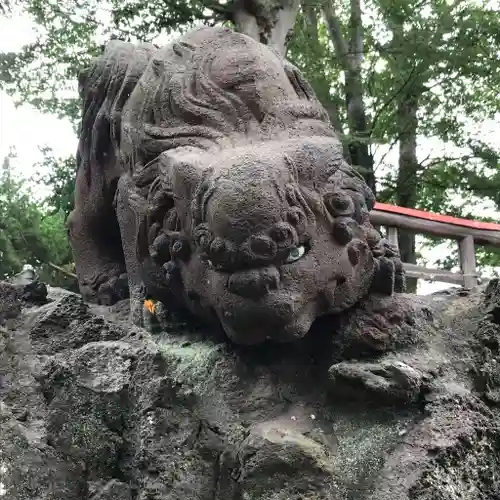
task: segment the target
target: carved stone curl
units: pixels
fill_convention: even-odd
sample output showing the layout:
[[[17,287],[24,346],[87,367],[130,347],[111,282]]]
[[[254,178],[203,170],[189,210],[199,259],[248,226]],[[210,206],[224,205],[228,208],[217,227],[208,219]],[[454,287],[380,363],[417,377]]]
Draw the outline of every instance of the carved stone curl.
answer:
[[[303,337],[318,316],[346,311],[370,293],[390,294],[404,289],[404,274],[398,252],[370,225],[369,214],[375,199],[360,175],[343,160],[341,145],[313,91],[295,67],[258,42],[228,29],[203,27],[190,32],[171,45],[160,49],[112,41],[82,79],[84,111],[81,134],[77,193],[95,199],[109,212],[113,195],[121,242],[113,235],[102,258],[96,248],[105,245],[107,230],[91,236],[85,223],[70,231],[82,288],[87,275],[105,273],[114,247],[116,275],[122,273],[120,262],[125,262],[132,300],[140,303],[147,294],[172,307],[175,303],[206,319],[219,321],[230,338],[241,344],[254,344],[269,339],[288,341]],[[85,219],[82,203],[78,203],[71,220]],[[82,239],[94,252],[84,251]]]

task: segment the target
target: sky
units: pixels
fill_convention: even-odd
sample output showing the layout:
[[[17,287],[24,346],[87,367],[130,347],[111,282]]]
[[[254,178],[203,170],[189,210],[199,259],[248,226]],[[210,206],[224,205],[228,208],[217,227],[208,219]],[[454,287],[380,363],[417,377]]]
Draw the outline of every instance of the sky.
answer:
[[[48,145],[52,148],[57,156],[68,156],[76,152],[77,139],[69,120],[61,120],[54,116],[41,113],[31,106],[25,105],[16,108],[13,100],[4,92],[0,91],[0,159],[6,156],[12,146],[16,150],[18,157],[15,161],[13,167],[24,177],[29,177],[35,173],[35,165],[42,157],[39,148]],[[31,21],[25,17],[19,16],[8,19],[0,17],[0,52],[18,51],[24,45],[33,40],[34,34]]]
[[[13,165],[14,169],[22,176],[28,178],[35,174],[35,164],[43,158],[39,150],[42,146],[51,146],[56,156],[67,156],[76,153],[77,138],[69,121],[60,119],[52,115],[42,113],[29,105],[22,105],[16,108],[13,99],[0,90],[0,159],[6,156],[11,148],[15,148],[17,157]],[[33,25],[29,18],[18,14],[8,19],[0,17],[0,52],[17,51],[25,44],[33,40],[35,36]],[[424,157],[441,151],[447,147],[436,141],[424,139],[419,144],[418,152],[426,151]],[[397,164],[397,151],[395,150],[387,154],[383,147],[375,148],[375,158],[380,158],[385,155],[384,164],[388,166]],[[424,252],[424,257],[431,262],[449,253],[449,245],[441,245],[429,251]],[[419,280],[419,293],[428,293],[451,287],[444,283],[432,283]],[[479,131],[482,136],[500,137],[500,124],[492,122],[481,125],[485,129]],[[37,195],[42,196],[48,194],[39,190]],[[377,174],[381,173],[380,169]]]

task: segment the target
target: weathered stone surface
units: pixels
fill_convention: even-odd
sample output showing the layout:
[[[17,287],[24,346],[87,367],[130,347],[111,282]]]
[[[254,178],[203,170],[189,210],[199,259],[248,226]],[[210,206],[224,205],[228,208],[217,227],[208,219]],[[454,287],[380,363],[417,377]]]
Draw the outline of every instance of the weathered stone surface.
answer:
[[[92,500],[132,500],[132,496],[130,488],[128,484],[119,481],[115,479],[113,479],[108,482],[102,481],[91,483],[89,485],[89,498]]]
[[[109,305],[131,293],[131,321],[143,326],[143,301],[152,297],[172,309],[186,309],[206,322],[219,323],[232,341],[250,346],[271,339],[287,343],[304,337],[317,317],[346,311],[370,293],[387,294],[404,290],[404,273],[398,251],[372,227],[368,216],[375,198],[360,174],[343,160],[341,143],[310,86],[297,69],[266,46],[224,27],[204,27],[189,32],[172,44],[158,49],[148,44],[135,45],[114,40],[79,78],[83,112],[77,163],[75,209],[69,217],[69,232],[82,294],[86,299]]]
[[[0,325],[4,324],[6,320],[15,318],[20,314],[21,308],[21,303],[15,287],[11,283],[0,281]]]
[[[45,304],[48,292],[47,287],[44,283],[40,281],[40,278],[36,272],[31,268],[27,268],[14,276],[8,281],[15,286],[19,298],[26,303]]]
[[[388,297],[374,298],[345,315],[316,322],[310,335],[295,343],[283,345],[269,344],[248,348],[213,339],[211,330],[170,322],[163,333],[152,336],[144,330],[127,325],[122,303],[112,307],[86,306],[77,295],[54,290],[48,305],[24,309],[14,330],[0,329],[0,461],[8,500],[121,500],[226,500],[230,499],[307,500],[490,500],[500,497],[500,432],[499,395],[500,331],[496,311],[500,306],[499,286],[494,281],[485,292],[423,296],[395,295],[389,311],[398,311],[397,317],[387,317]],[[371,339],[362,343],[362,331]]]

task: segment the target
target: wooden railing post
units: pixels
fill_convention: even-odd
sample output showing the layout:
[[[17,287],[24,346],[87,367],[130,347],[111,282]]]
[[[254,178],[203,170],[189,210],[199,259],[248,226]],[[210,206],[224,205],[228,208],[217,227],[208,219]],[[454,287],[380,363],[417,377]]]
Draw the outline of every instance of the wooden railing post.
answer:
[[[395,227],[387,227],[387,238],[390,243],[396,246],[396,248],[399,248],[398,235],[398,229]]]
[[[463,284],[465,288],[474,288],[478,283],[476,271],[476,265],[474,241],[473,236],[469,235],[459,240],[460,265],[463,276]]]

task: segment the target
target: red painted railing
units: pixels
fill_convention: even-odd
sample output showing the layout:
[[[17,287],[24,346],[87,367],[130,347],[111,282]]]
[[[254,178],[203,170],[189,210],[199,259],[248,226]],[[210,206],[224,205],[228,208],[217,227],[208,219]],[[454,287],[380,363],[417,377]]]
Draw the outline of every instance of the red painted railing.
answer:
[[[462,285],[470,289],[478,284],[479,278],[476,271],[475,244],[489,246],[500,247],[500,224],[465,219],[382,203],[377,203],[370,214],[373,225],[387,227],[387,237],[393,244],[398,245],[398,228],[418,234],[431,234],[435,236],[456,240],[459,245],[460,262],[461,272],[457,273],[445,270],[431,269],[408,263],[404,263],[407,276],[436,281],[442,281]]]
[[[374,210],[384,212],[392,213],[421,219],[450,224],[482,230],[500,231],[500,224],[466,219],[445,215],[428,212],[421,210],[376,202]]]

